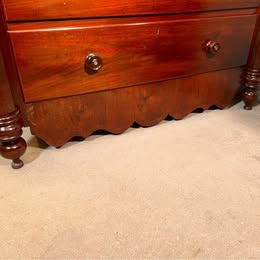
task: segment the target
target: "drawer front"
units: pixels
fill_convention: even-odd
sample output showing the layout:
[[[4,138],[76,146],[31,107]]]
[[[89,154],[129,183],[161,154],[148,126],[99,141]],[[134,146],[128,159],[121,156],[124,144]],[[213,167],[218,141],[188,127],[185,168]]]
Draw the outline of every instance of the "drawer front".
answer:
[[[104,16],[108,17],[115,16],[119,16],[143,14],[153,14],[189,12],[216,10],[236,9],[243,8],[255,8],[259,6],[260,2],[259,0],[184,0],[149,0],[151,1],[143,0],[100,0],[98,1],[82,0],[20,0],[3,0],[4,8],[6,12],[6,18],[9,20],[39,20],[52,19],[75,18],[98,17]]]
[[[11,38],[17,63],[20,80],[26,102],[117,88],[179,77],[240,66],[246,64],[248,53],[256,19],[256,15],[248,15],[239,17],[226,17],[205,19],[179,20],[164,20],[149,22],[143,22],[139,19],[131,23],[120,23],[123,19],[118,19],[116,23],[104,26],[101,24],[85,27],[77,22],[77,26],[42,29],[28,29],[21,31],[10,31]],[[86,66],[86,58],[90,54],[97,54],[97,58]],[[100,61],[98,57],[103,60],[103,66],[97,71]]]

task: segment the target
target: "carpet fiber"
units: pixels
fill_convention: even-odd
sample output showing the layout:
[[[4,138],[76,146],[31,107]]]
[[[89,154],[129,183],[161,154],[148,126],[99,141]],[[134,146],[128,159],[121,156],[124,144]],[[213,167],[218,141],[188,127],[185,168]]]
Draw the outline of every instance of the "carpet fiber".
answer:
[[[70,142],[58,149],[47,146],[30,134],[28,128],[23,132],[28,144],[28,149],[23,158],[25,165],[21,170],[11,170],[8,160],[0,159],[0,259],[105,259],[192,258],[205,259],[211,258],[260,259],[260,105],[250,112],[242,109],[242,102],[226,110],[210,110],[203,113],[194,113],[182,120],[163,121],[159,125],[148,128],[132,128],[120,135],[94,135],[81,142]]]

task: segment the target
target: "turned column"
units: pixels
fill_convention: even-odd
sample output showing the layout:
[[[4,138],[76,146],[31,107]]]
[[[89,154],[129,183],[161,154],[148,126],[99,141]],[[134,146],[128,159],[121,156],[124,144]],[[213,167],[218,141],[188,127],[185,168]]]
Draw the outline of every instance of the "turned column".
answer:
[[[253,106],[257,104],[257,89],[260,85],[260,18],[258,17],[252,42],[249,56],[246,68],[244,71],[242,78],[243,82],[244,88],[242,91],[242,98],[245,104],[244,108],[247,110],[251,110]],[[258,10],[258,13],[260,13],[260,10]]]
[[[12,167],[15,169],[21,168],[23,166],[23,162],[20,158],[24,153],[26,149],[26,143],[22,137],[21,139],[23,122],[22,121],[20,110],[16,105],[14,101],[9,80],[10,79],[14,78],[14,73],[11,68],[12,56],[11,58],[10,52],[9,39],[7,34],[5,21],[3,15],[2,5],[0,1],[0,153],[4,158],[12,160]],[[7,75],[7,67],[10,73],[9,78]]]
[[[26,149],[26,143],[22,137],[21,139],[22,131],[22,126],[23,126],[21,117],[19,109],[15,106],[9,84],[7,78],[3,58],[2,52],[0,50],[0,153],[4,158],[12,160],[12,167],[16,169],[20,168],[24,165],[20,158],[24,153]]]

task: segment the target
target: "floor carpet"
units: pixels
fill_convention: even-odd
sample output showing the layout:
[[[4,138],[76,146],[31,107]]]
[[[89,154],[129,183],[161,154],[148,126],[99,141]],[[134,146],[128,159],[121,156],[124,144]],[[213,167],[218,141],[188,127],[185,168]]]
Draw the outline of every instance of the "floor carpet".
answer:
[[[242,102],[230,108],[223,110],[212,110],[192,114],[180,121],[164,121],[156,126],[148,128],[132,128],[120,135],[94,135],[81,142],[73,141],[58,149],[46,145],[31,135],[28,129],[23,132],[28,144],[28,149],[23,158],[25,165],[21,170],[12,170],[7,160],[0,158],[0,259],[176,259],[180,258],[199,259],[260,259],[260,105],[250,112],[242,109]]]

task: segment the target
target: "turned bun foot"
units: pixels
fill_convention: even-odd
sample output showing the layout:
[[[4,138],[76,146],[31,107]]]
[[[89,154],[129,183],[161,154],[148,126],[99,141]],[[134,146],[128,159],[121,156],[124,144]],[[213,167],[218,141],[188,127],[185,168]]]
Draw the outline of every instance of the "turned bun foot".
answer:
[[[12,113],[0,117],[0,150],[2,157],[12,160],[12,165],[11,163],[12,168],[17,169],[21,168],[23,166],[23,162],[20,158],[25,152],[27,146],[25,141],[22,137],[21,139],[22,132],[21,128],[22,124],[19,110],[17,110]]]
[[[21,168],[24,165],[22,160],[19,158],[25,153],[26,147],[26,143],[24,139],[20,137],[16,138],[18,139],[8,142],[2,142],[0,147],[1,153],[4,158],[12,160],[12,165],[11,163],[12,168],[17,169]]]
[[[243,91],[242,92],[242,96],[241,94],[242,100],[243,100],[245,104],[244,109],[247,110],[252,110],[252,107],[256,104],[257,100],[257,92],[255,87],[245,87]]]
[[[22,160],[19,158],[17,159],[15,159],[13,160],[11,165],[13,169],[18,169],[22,168],[24,164]]]

